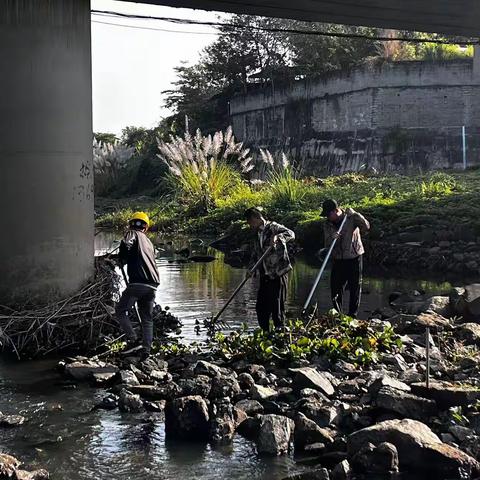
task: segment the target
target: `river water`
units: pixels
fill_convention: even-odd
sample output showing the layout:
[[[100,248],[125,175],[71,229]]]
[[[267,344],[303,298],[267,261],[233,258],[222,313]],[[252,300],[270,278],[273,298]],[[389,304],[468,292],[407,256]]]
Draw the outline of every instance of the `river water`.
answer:
[[[19,363],[0,362],[0,411],[7,414],[12,413],[26,415],[27,421],[23,426],[9,430],[0,430],[0,450],[18,456],[31,468],[48,468],[54,480],[125,479],[205,480],[210,479],[280,479],[299,470],[292,457],[270,458],[257,458],[254,444],[237,436],[232,446],[214,447],[165,441],[164,427],[161,417],[150,414],[123,414],[117,411],[90,411],[93,406],[106,392],[81,385],[74,389],[66,389],[62,379],[55,371],[56,360],[37,360]],[[158,263],[162,282],[157,294],[157,302],[170,308],[184,323],[182,335],[186,341],[197,340],[194,328],[195,320],[204,318],[218,311],[244,275],[244,270],[230,267],[224,263],[222,254],[202,246],[193,246],[185,240],[176,240],[171,244],[166,240],[157,240],[159,249]],[[449,283],[381,276],[366,275],[364,281],[365,294],[362,301],[361,316],[368,316],[373,310],[386,305],[388,296],[392,291],[422,289],[431,294],[445,293],[450,287]],[[291,313],[298,311],[305,298],[319,268],[298,258],[289,280],[288,308]],[[250,281],[234,301],[223,317],[233,326],[246,322],[254,326],[256,321],[254,311],[256,288],[254,281]],[[194,253],[215,255],[216,259],[209,263],[185,263],[183,257],[173,252],[186,246]],[[321,309],[330,308],[327,274],[319,286],[315,299]],[[96,249],[98,254],[112,249],[116,237],[112,235],[96,236]]]

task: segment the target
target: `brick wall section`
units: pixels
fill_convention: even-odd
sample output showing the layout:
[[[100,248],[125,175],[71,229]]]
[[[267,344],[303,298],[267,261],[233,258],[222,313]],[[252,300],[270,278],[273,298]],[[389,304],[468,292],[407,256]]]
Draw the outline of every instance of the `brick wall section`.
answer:
[[[471,60],[439,64],[416,62],[402,62],[371,68],[363,68],[330,76],[313,82],[300,81],[272,93],[271,88],[266,87],[250,94],[234,97],[229,105],[235,135],[249,145],[277,150],[284,150],[293,158],[302,162],[309,173],[336,173],[368,167],[390,171],[447,168],[457,167],[462,163],[461,138],[461,125],[467,126],[468,164],[480,164],[480,80]],[[402,142],[395,138],[401,136]]]

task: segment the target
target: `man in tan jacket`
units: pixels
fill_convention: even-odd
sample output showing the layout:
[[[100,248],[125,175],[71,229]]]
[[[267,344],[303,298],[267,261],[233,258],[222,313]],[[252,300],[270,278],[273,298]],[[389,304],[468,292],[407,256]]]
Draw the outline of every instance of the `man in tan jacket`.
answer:
[[[343,312],[343,295],[346,285],[350,292],[348,315],[356,319],[360,303],[364,249],[361,236],[370,229],[370,225],[364,216],[350,208],[342,210],[335,200],[330,199],[323,202],[322,216],[327,217],[324,224],[325,246],[328,249],[335,238],[338,238],[332,252],[331,293],[333,307],[339,312]],[[344,226],[339,230],[345,215],[347,216]]]

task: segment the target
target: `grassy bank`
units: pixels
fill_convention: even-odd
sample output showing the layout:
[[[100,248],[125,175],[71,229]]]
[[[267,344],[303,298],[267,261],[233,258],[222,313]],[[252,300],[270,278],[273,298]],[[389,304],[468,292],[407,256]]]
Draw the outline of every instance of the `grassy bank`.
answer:
[[[252,186],[242,182],[227,197],[218,199],[214,207],[205,212],[194,211],[186,202],[180,202],[174,197],[150,198],[146,197],[117,200],[97,199],[97,228],[123,228],[134,210],[141,209],[147,211],[153,220],[155,230],[167,233],[172,232],[199,235],[218,235],[235,232],[243,227],[242,213],[249,206],[262,206],[269,218],[275,219],[295,229],[304,248],[317,247],[322,236],[321,203],[326,198],[336,198],[344,207],[351,207],[364,213],[372,223],[371,240],[386,239],[399,236],[408,242],[408,236],[423,231],[429,233],[458,231],[458,236],[473,239],[480,235],[480,171],[468,171],[460,173],[446,173],[440,172],[414,176],[371,176],[359,174],[348,174],[320,179],[313,178],[280,183],[268,183]]]

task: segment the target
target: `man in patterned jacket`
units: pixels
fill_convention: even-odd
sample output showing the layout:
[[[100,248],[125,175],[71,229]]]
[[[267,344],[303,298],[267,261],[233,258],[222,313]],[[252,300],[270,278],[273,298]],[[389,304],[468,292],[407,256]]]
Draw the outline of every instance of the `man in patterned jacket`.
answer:
[[[287,243],[295,239],[295,235],[293,231],[278,223],[266,220],[259,208],[250,208],[245,213],[245,219],[251,228],[256,234],[249,268],[255,264],[269,246],[273,247],[272,251],[264,260],[258,269],[259,275],[259,288],[257,296],[256,309],[258,321],[261,329],[269,331],[271,318],[275,328],[281,328],[285,320],[285,304],[287,295],[288,273],[292,268],[287,248]]]

